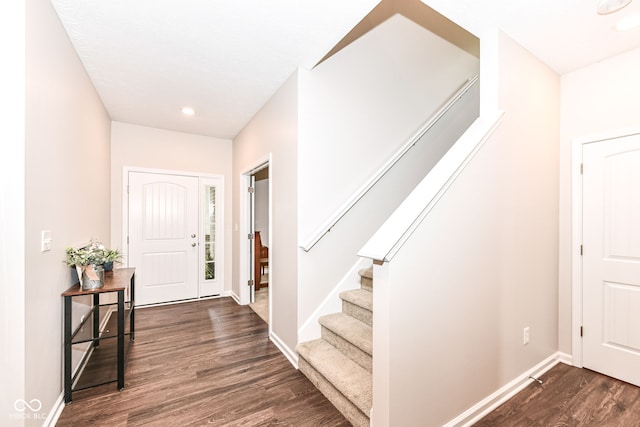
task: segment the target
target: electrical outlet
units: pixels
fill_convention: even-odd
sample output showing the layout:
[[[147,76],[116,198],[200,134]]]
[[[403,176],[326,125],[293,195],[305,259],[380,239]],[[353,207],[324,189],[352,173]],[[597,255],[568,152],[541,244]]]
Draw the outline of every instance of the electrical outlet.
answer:
[[[523,345],[525,345],[529,343],[530,339],[530,329],[528,326],[523,329]]]

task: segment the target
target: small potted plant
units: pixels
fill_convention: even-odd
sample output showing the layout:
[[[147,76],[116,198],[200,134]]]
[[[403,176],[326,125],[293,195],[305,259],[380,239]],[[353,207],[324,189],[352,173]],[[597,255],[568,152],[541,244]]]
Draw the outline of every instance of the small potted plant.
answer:
[[[104,271],[112,271],[114,262],[118,262],[121,260],[122,256],[121,252],[117,249],[104,249]]]

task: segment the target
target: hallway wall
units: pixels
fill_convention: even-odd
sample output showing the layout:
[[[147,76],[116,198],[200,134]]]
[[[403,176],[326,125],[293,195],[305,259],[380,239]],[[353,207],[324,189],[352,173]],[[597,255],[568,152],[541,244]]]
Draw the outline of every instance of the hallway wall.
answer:
[[[247,256],[240,252],[242,248],[246,248],[246,236],[239,233],[243,216],[240,202],[246,189],[242,188],[242,174],[248,172],[270,158],[269,173],[272,188],[271,245],[270,281],[269,288],[273,304],[270,331],[289,353],[291,358],[297,341],[298,287],[297,272],[298,174],[298,72],[295,72],[233,140],[233,274],[233,292],[239,296],[248,289],[246,282],[248,271],[241,271],[242,259]]]
[[[42,403],[41,412],[49,415],[62,390],[62,300],[60,294],[72,284],[71,269],[65,265],[65,247],[85,243],[92,238],[101,239],[106,246],[110,244],[109,178],[110,158],[110,119],[49,0],[26,1],[26,69],[25,232],[25,335],[25,394],[14,398],[37,399]],[[51,252],[40,252],[41,230],[51,230],[53,240]],[[33,415],[24,420],[26,426],[40,426],[44,420]]]
[[[497,39],[499,71],[497,107],[505,111],[502,123],[456,179],[390,262],[374,267],[374,287],[389,299],[374,299],[375,321],[389,328],[374,328],[374,353],[383,356],[374,363],[374,419],[382,425],[401,426],[439,426],[448,422],[556,352],[558,348],[557,287],[558,259],[558,170],[560,79],[558,75],[502,33]],[[530,327],[530,342],[523,346],[522,337],[524,327]]]

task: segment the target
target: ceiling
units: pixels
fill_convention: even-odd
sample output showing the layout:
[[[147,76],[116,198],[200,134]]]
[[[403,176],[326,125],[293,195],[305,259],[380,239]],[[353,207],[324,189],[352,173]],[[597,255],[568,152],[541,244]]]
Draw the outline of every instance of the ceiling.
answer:
[[[232,139],[298,67],[311,69],[378,4],[377,0],[51,0],[112,120],[221,138]],[[559,73],[563,74],[640,46],[640,28],[626,32],[617,32],[611,28],[620,16],[640,12],[640,0],[636,0],[619,12],[607,16],[596,15],[596,0],[422,0],[431,7],[476,35],[495,25]],[[185,117],[180,111],[183,106],[193,107],[197,114]],[[383,0],[390,4],[417,0]]]

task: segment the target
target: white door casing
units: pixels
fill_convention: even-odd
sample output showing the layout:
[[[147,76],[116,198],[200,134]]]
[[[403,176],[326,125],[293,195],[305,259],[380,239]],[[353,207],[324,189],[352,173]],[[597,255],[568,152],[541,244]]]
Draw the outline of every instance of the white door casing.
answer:
[[[249,221],[248,225],[249,229],[248,237],[249,241],[248,247],[249,251],[248,258],[249,256],[249,284],[249,303],[255,303],[255,282],[261,278],[255,277],[255,270],[254,266],[256,261],[256,257],[260,255],[255,253],[255,179],[255,175],[249,176],[248,199],[248,207]]]
[[[198,240],[199,227],[198,190],[198,178],[190,176],[170,175],[136,172],[129,172],[129,225],[129,266],[136,266],[136,303],[141,305],[189,299],[198,297],[198,257],[199,253]]]
[[[630,383],[640,386],[640,135],[635,134],[583,145],[583,153],[582,236],[584,248],[582,268],[582,312],[584,329],[582,355],[583,366]]]
[[[239,176],[239,187],[240,191],[238,195],[240,202],[240,223],[238,227],[241,237],[239,240],[239,251],[240,255],[239,264],[239,286],[238,299],[240,304],[249,304],[252,300],[253,295],[252,288],[248,284],[252,277],[253,263],[251,256],[253,241],[244,237],[250,235],[254,230],[254,205],[253,195],[246,189],[252,186],[252,182],[255,182],[254,174],[262,169],[271,166],[272,162],[271,154],[268,155],[257,160],[253,165],[245,169]],[[275,281],[273,279],[274,275],[271,260],[269,269],[270,279],[270,289],[273,290]],[[271,220],[272,216],[271,211],[271,201],[269,201],[269,228],[272,229]],[[271,307],[272,292],[269,292],[269,306]],[[271,200],[271,185],[269,188],[269,200]]]

